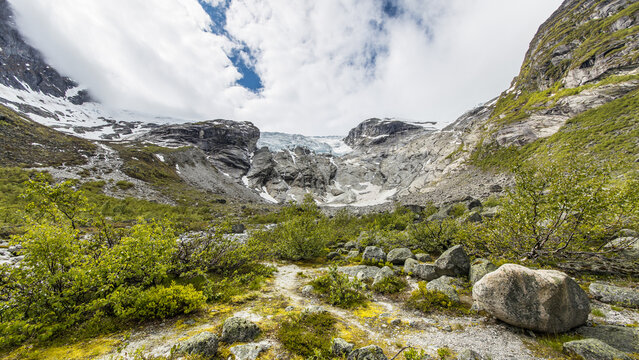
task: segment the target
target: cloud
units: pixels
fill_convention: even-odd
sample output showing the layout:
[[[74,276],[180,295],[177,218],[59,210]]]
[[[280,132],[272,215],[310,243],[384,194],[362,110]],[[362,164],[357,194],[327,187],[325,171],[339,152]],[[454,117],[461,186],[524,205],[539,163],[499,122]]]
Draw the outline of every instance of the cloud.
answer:
[[[197,0],[56,0],[10,0],[18,15],[18,24],[30,41],[43,52],[52,65],[91,89],[103,103],[110,106],[192,119],[228,118],[252,121],[263,130],[325,135],[344,134],[364,118],[394,116],[424,121],[450,122],[470,108],[499,94],[517,73],[528,45],[537,28],[560,4],[560,0],[517,1],[509,0],[395,0],[360,1],[354,0],[201,0],[206,4],[225,11],[224,32],[205,31],[212,28],[213,20]],[[242,86],[257,82],[262,86],[257,94]],[[259,77],[242,82],[247,67]]]

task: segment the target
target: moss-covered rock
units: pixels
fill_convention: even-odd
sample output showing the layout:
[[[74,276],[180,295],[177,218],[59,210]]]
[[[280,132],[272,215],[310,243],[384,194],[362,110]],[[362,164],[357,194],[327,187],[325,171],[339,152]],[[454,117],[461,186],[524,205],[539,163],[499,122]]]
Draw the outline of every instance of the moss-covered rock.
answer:
[[[568,354],[574,354],[580,356],[585,360],[631,360],[631,358],[626,354],[619,350],[614,348],[598,339],[584,339],[582,340],[578,340],[567,342],[563,344],[563,350]]]

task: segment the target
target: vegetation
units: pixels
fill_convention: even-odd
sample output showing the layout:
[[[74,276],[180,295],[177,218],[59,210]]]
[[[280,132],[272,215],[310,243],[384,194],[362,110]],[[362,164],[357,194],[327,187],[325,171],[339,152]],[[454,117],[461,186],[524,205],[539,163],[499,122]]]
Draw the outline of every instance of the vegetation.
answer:
[[[407,287],[407,282],[402,278],[396,276],[392,276],[384,279],[380,281],[372,286],[373,291],[384,294],[392,294],[399,293]]]
[[[466,311],[462,304],[451,300],[446,294],[438,291],[433,291],[426,289],[426,282],[418,282],[418,288],[412,292],[406,303],[407,307],[420,311],[426,314],[433,312],[462,312]]]
[[[328,304],[344,308],[350,308],[365,304],[366,297],[362,291],[365,285],[357,280],[350,280],[348,276],[339,272],[335,266],[331,266],[329,272],[317,278],[310,283],[313,287],[324,299]]]
[[[336,320],[330,313],[324,312],[303,312],[300,314],[290,316],[282,322],[276,336],[284,348],[298,355],[308,357],[314,355],[318,349],[322,356],[329,356],[331,339],[336,332],[335,328]]]

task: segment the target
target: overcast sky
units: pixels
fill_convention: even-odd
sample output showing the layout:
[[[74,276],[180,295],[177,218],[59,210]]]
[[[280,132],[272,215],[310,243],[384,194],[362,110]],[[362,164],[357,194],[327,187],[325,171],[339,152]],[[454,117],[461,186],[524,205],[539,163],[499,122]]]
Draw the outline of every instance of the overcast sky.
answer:
[[[107,106],[193,120],[221,118],[252,121],[263,131],[278,131],[311,135],[340,135],[368,117],[396,117],[420,121],[437,121],[443,126],[478,104],[494,97],[507,88],[518,71],[529,43],[539,26],[561,4],[560,0],[155,0],[9,0],[15,9],[18,26],[32,44],[43,52],[51,65],[89,89],[95,97]]]

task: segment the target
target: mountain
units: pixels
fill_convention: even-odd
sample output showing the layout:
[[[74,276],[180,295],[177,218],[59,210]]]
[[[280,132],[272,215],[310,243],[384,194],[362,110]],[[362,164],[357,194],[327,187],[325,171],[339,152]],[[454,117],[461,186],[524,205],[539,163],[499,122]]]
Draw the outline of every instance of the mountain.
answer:
[[[0,1],[2,58],[4,63],[0,88],[0,101],[12,110],[46,126],[86,139],[97,149],[110,149],[108,158],[120,164],[127,176],[155,184],[158,178],[148,174],[162,174],[193,187],[243,201],[285,202],[299,200],[310,191],[320,203],[329,206],[389,206],[393,201],[406,204],[447,203],[470,197],[485,198],[509,185],[512,180],[508,170],[510,166],[535,156],[553,157],[576,152],[633,163],[639,156],[637,149],[639,134],[639,3],[625,0],[600,1],[588,0],[566,0],[540,28],[531,42],[520,71],[508,89],[493,99],[469,111],[444,129],[436,129],[433,123],[420,123],[392,118],[364,120],[344,137],[315,137],[260,131],[251,123],[222,120],[188,123],[178,119],[161,118],[106,108],[77,89],[77,84],[48,66],[38,51],[27,44],[16,29],[7,2]],[[14,157],[10,162],[5,155],[1,165],[20,163],[14,144],[6,153]],[[34,144],[46,144],[34,135],[27,140]]]

